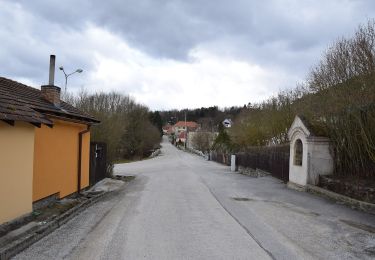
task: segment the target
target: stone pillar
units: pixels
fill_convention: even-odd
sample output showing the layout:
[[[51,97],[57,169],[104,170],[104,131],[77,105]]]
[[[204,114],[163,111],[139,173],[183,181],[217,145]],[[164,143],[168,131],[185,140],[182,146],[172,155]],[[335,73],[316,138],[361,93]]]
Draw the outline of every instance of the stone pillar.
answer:
[[[235,172],[236,170],[236,155],[231,155],[231,172]]]

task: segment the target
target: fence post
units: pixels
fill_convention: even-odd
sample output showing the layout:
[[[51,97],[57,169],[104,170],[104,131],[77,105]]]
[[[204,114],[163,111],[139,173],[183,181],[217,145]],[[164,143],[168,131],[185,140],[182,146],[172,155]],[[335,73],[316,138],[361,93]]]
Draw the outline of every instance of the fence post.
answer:
[[[231,172],[235,172],[236,170],[236,155],[231,155]]]

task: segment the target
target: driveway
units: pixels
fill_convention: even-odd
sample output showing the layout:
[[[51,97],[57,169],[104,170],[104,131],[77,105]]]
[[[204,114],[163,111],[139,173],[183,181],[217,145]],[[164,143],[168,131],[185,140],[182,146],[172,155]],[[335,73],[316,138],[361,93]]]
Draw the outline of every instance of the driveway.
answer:
[[[287,189],[283,183],[271,177],[253,178],[229,172],[229,167],[205,160],[200,157],[180,151],[164,140],[161,155],[153,159],[132,163],[116,165],[114,173],[122,175],[136,175],[135,179],[122,190],[89,208],[57,230],[14,258],[17,259],[358,259],[373,259],[375,255],[375,217],[343,206],[310,194]]]

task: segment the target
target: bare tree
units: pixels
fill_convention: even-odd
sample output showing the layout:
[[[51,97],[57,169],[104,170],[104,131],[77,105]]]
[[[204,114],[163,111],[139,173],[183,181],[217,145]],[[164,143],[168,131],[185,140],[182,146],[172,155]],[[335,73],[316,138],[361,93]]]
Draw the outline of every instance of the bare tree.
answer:
[[[160,142],[160,134],[157,128],[151,124],[149,117],[149,111],[147,107],[136,103],[133,99],[128,96],[113,92],[108,93],[100,92],[90,94],[83,90],[77,95],[68,95],[66,100],[74,105],[78,108],[99,119],[101,123],[92,127],[91,132],[91,139],[94,141],[106,142],[107,146],[107,158],[110,164],[119,159],[138,159],[148,155],[152,149],[158,146]]]
[[[205,152],[209,151],[214,139],[214,134],[210,132],[206,132],[200,131],[199,132],[195,132],[192,138],[192,144],[194,148],[200,151]]]

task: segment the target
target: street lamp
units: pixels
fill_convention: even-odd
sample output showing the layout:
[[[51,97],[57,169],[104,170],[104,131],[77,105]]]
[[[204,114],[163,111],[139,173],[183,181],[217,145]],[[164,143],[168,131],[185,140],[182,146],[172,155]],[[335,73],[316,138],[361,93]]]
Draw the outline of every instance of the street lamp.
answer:
[[[68,77],[76,73],[82,73],[83,71],[82,69],[78,69],[71,73],[67,74],[64,69],[62,65],[61,67],[58,68],[62,71],[63,71],[65,78],[65,93],[67,90],[67,83]]]

